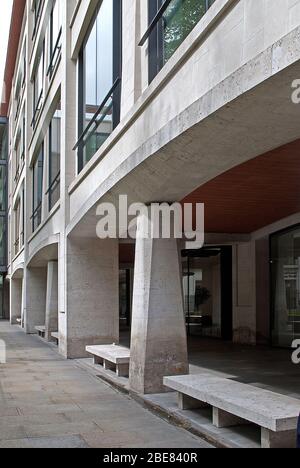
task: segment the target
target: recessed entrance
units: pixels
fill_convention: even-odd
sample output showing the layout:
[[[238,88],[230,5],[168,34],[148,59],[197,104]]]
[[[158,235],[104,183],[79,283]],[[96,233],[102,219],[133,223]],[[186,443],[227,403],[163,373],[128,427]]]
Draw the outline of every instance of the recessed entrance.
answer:
[[[208,338],[216,338],[232,341],[232,247],[225,247],[209,247],[199,250],[183,252],[183,283],[184,305],[186,317],[187,330],[189,336],[198,336]]]

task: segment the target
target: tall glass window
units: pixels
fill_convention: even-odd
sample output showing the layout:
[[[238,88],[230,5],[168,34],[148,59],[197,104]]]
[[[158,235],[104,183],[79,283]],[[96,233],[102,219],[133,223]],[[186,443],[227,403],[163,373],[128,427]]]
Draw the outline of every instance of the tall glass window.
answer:
[[[41,16],[43,0],[34,0],[33,7],[33,18],[34,26],[33,30],[32,39],[34,39],[36,35],[40,20]]]
[[[153,79],[178,48],[211,6],[215,0],[149,0],[149,16],[150,24],[157,17],[157,23],[155,28],[150,30],[148,35],[149,39],[149,80],[152,81]],[[160,10],[164,12],[159,18],[156,15]]]
[[[20,69],[19,70],[16,84],[15,97],[17,103],[16,110],[15,119],[16,121],[18,117],[20,112],[22,100],[22,88],[24,87],[26,79],[26,42],[24,46],[22,52]]]
[[[291,347],[293,340],[300,338],[300,227],[271,236],[271,286],[272,308],[272,337],[273,345],[281,347]]]
[[[61,47],[61,38],[62,28],[61,23],[60,4],[60,0],[56,0],[53,7],[50,18],[50,33],[49,56],[49,65],[47,73],[50,79],[57,62],[60,55]]]
[[[0,218],[0,265],[3,266],[5,265],[6,261],[6,226],[5,219],[2,215]]]
[[[41,109],[43,95],[44,77],[44,42],[43,47],[41,53],[34,77],[33,88],[33,115],[32,126],[34,127],[36,123],[39,113]]]
[[[15,214],[15,234],[14,236],[15,240],[14,244],[15,250],[14,254],[16,255],[19,253],[21,244],[20,239],[20,233],[21,209],[21,202],[20,197],[17,202],[17,203],[14,214]]]
[[[49,199],[49,212],[53,207],[58,201],[60,197],[60,168],[61,146],[61,118],[60,103],[51,121],[49,129],[49,187],[47,192]]]
[[[79,129],[80,140],[77,145],[79,157],[79,172],[87,162],[88,162],[110,135],[119,122],[120,118],[120,96],[121,88],[120,84],[121,72],[121,12],[122,0],[103,0],[98,8],[94,22],[81,50],[79,62],[79,104],[80,108]]]
[[[5,212],[6,210],[6,193],[5,195],[6,187],[6,168],[4,165],[0,165],[0,212]]]
[[[38,156],[34,164],[33,169],[33,213],[31,218],[32,220],[32,231],[34,232],[41,223],[42,217],[42,210],[43,188],[43,175],[44,153],[44,145],[42,145],[39,151]]]
[[[15,184],[18,184],[23,169],[25,164],[25,121],[25,115],[23,115],[22,120],[21,127],[19,130],[16,141],[15,152],[15,164],[16,162],[15,176],[14,180]]]

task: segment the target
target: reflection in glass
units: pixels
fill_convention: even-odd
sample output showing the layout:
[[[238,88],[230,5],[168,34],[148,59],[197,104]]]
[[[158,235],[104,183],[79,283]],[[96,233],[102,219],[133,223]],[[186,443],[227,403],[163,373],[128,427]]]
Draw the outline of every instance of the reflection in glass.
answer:
[[[294,339],[300,338],[300,228],[272,236],[271,241],[272,289],[272,335],[273,345],[281,347],[291,347],[292,343]]]
[[[207,0],[172,0],[163,17],[163,37],[164,39],[163,48],[164,64],[168,61],[180,45],[207,11]],[[213,2],[211,0],[209,7]]]
[[[49,199],[49,212],[53,207],[58,201],[60,197],[60,168],[61,146],[61,118],[60,103],[58,108],[54,114],[50,124],[49,131],[49,187],[48,191]]]
[[[61,46],[61,21],[60,4],[60,0],[55,0],[55,2],[51,13],[50,22],[50,31],[49,58],[49,62],[48,75],[49,73],[51,78],[51,76],[56,64],[60,54]]]
[[[79,148],[81,152],[80,158],[79,171],[89,161],[110,135],[119,121],[119,108],[117,96],[121,90],[112,89],[120,74],[120,51],[116,46],[120,40],[120,28],[119,19],[121,7],[121,0],[103,0],[100,6],[90,33],[85,43],[81,53],[81,75],[83,119],[80,131],[80,135],[94,121],[92,125]],[[100,106],[103,106],[98,116]]]
[[[163,14],[162,18],[158,21],[157,26],[150,36],[150,40],[149,44],[150,48],[149,52],[150,68],[150,82],[152,80],[171,57],[216,0],[171,0]],[[149,10],[150,20],[154,19],[158,11],[164,6],[165,0],[149,0]]]
[[[5,218],[1,216],[0,219],[0,265],[5,265],[5,256],[6,258],[5,250],[6,246],[5,237]]]
[[[85,87],[85,126],[87,126],[97,111],[103,100],[113,85],[113,2],[110,0],[104,0],[102,4],[84,51]],[[84,165],[88,162],[112,132],[112,98],[103,110],[103,114],[99,116],[97,127],[87,142],[85,149],[84,160]]]
[[[192,257],[184,259],[183,268],[183,279],[184,305],[188,330],[190,335],[198,335],[208,337],[221,338],[222,334],[221,325],[221,252],[214,251],[206,256],[200,257]]]

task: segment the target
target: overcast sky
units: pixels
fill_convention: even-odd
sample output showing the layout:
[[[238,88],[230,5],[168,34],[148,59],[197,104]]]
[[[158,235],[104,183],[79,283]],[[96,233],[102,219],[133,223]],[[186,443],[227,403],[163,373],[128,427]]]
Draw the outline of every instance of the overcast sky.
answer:
[[[11,16],[11,12],[13,0],[1,0],[0,15],[0,97],[2,97],[2,88],[4,71],[5,67],[7,47],[8,38],[10,25]]]

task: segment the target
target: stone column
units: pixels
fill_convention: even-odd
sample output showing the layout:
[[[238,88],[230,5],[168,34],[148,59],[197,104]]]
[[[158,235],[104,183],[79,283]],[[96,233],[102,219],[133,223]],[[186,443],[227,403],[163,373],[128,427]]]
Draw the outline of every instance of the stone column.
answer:
[[[31,334],[36,333],[35,326],[45,326],[46,299],[47,279],[47,268],[27,268],[26,275],[26,296],[25,325],[25,329],[26,333]]]
[[[13,325],[17,324],[17,319],[21,318],[22,312],[22,282],[23,282],[22,278],[13,278],[10,282],[10,323]]]
[[[47,341],[51,341],[51,332],[58,332],[58,261],[49,261],[47,268],[47,284],[46,307],[46,318],[45,325],[46,327],[45,338]]]
[[[130,380],[130,388],[138,393],[147,394],[157,393],[166,391],[163,385],[163,376],[184,375],[189,373],[186,329],[183,302],[181,265],[177,240],[173,238],[169,239],[143,239],[143,230],[145,226],[143,219],[139,216],[137,231],[132,322],[131,349]]]
[[[85,349],[88,345],[110,344],[119,342],[119,271],[118,240],[111,239],[107,240],[79,238],[68,239],[67,245],[66,284],[67,303],[66,318],[66,336],[61,338],[65,343],[65,353],[67,358],[82,358],[87,356]]]

